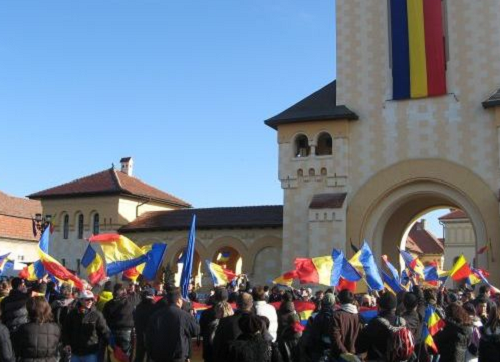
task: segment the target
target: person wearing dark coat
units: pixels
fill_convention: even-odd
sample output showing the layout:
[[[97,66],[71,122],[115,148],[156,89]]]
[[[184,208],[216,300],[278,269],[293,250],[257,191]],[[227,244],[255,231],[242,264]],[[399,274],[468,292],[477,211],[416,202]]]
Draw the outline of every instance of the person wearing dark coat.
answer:
[[[103,309],[103,315],[114,339],[116,345],[120,347],[125,354],[130,357],[132,353],[132,335],[134,324],[133,312],[140,300],[136,294],[128,294],[125,285],[121,283],[117,283],[114,287],[113,295],[113,299],[106,303]]]
[[[23,279],[19,278],[13,278],[11,282],[12,288],[8,296],[3,299],[0,304],[1,314],[1,322],[7,327],[11,333],[15,332],[20,325],[28,322],[28,313],[26,309],[26,303],[29,297],[27,293],[26,287]]]
[[[228,347],[228,351],[226,359],[227,362],[281,362],[281,356],[278,349],[274,347],[271,341],[266,341],[262,334],[263,328],[263,322],[260,317],[250,313],[248,313],[241,316],[238,320],[238,325],[241,333],[236,340],[229,342]]]
[[[62,337],[65,350],[71,353],[71,358],[72,362],[97,362],[100,345],[109,340],[110,331],[102,314],[94,306],[94,296],[92,292],[88,291],[83,291],[79,294],[79,298],[75,308],[70,311],[65,320]]]
[[[482,331],[481,338],[479,342],[479,361],[484,362],[496,362],[500,361],[500,308],[494,304],[491,309],[488,321],[484,327]]]
[[[217,319],[215,306],[219,303],[227,302],[228,298],[228,293],[226,288],[220,286],[215,288],[214,294],[210,302],[211,308],[204,310],[201,314],[199,322],[200,328],[200,332],[203,339],[203,358],[205,362],[213,362],[213,352],[212,348],[213,340],[213,336],[211,335],[214,330],[213,325]]]
[[[11,342],[10,335],[9,331],[7,327],[1,323],[0,324],[0,362],[15,362],[15,358]]]
[[[312,323],[308,326],[309,330],[309,336],[307,350],[309,351],[312,361],[315,362],[319,360],[331,347],[331,329],[333,321],[335,299],[334,295],[330,293],[326,293],[321,303],[321,308],[316,316],[312,319]]]
[[[440,360],[448,362],[460,362],[465,361],[466,353],[468,347],[471,341],[472,331],[472,322],[467,312],[460,306],[458,304],[452,303],[447,307],[445,324],[444,328],[435,334],[434,340],[440,355]]]
[[[278,335],[277,341],[282,360],[284,362],[300,362],[301,360],[300,341],[304,327],[301,326],[299,317],[295,312],[294,314],[290,314],[285,317],[282,314],[281,318],[283,319],[282,324],[281,333],[282,334]]]
[[[147,326],[151,316],[155,312],[154,297],[155,291],[151,288],[145,288],[141,293],[142,300],[136,308],[134,312],[134,321],[136,337],[136,349],[135,362],[143,362],[146,354],[146,332]]]
[[[385,319],[392,326],[402,326],[406,323],[404,319],[396,315],[397,300],[393,294],[387,292],[381,296],[379,303],[379,315],[370,321],[366,327],[361,332],[356,343],[356,351],[358,354],[367,353],[367,360],[378,360],[388,355],[392,351],[387,351],[388,341],[391,337],[391,333],[387,326],[384,323],[382,319]]]
[[[346,289],[340,291],[338,296],[341,306],[339,310],[334,312],[330,331],[331,347],[331,354],[335,359],[339,359],[341,354],[349,353],[356,354],[355,343],[362,328],[362,325],[360,321],[357,308],[354,304],[355,298],[352,292]],[[332,294],[326,294],[325,297]]]
[[[253,297],[248,293],[243,292],[238,295],[237,302],[237,310],[234,315],[220,319],[213,341],[214,361],[221,362],[226,362],[228,357],[228,352],[229,344],[240,336],[242,332],[239,326],[239,319],[248,314],[253,314]]]
[[[58,350],[61,333],[59,325],[53,322],[51,309],[44,296],[39,296],[28,299],[27,307],[29,318],[29,322],[20,326],[13,335],[13,343],[17,362],[58,362]]]
[[[410,292],[405,294],[403,300],[404,310],[401,316],[405,319],[406,323],[406,327],[411,331],[415,339],[415,344],[417,344],[420,340],[421,333],[422,329],[422,324],[423,320],[417,310],[419,304],[418,301],[418,297],[414,293]]]
[[[190,356],[190,347],[191,339],[199,334],[199,327],[194,317],[189,313],[182,309],[183,302],[179,288],[173,288],[167,292],[166,298],[168,303],[166,307],[155,312],[151,317],[146,332],[146,343],[148,355],[151,360],[157,362],[185,362]]]

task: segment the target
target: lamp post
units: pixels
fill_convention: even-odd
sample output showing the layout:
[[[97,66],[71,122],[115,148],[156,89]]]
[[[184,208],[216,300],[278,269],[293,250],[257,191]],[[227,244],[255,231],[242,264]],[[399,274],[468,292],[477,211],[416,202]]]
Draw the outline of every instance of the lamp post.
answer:
[[[45,215],[45,217],[42,216],[42,214],[38,213],[35,216],[35,223],[37,230],[39,230],[42,235],[43,233],[48,226],[49,228],[51,224],[51,220],[52,216],[50,215]]]

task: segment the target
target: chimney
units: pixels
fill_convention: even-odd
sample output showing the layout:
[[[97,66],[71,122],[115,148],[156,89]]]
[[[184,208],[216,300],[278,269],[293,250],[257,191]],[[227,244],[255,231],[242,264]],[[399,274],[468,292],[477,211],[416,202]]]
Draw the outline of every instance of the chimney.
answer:
[[[125,157],[120,160],[121,166],[121,171],[129,176],[133,176],[133,161],[132,157]]]
[[[425,219],[421,219],[418,225],[418,230],[425,230],[426,222],[426,220]]]

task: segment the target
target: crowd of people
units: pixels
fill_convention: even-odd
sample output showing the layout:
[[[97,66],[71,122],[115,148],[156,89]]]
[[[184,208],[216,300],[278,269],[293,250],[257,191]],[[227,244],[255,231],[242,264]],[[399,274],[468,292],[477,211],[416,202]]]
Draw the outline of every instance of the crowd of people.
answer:
[[[417,286],[396,296],[390,292],[356,295],[347,289],[318,291],[313,295],[311,290],[243,285],[239,288],[215,287],[202,305],[193,290],[185,301],[179,288],[158,283],[142,285],[106,282],[101,289],[79,291],[64,283],[59,289],[53,282],[40,281],[28,284],[24,279],[14,278],[0,284],[0,362],[84,362],[121,361],[186,362],[192,358],[193,343],[202,343],[204,362],[257,362],[388,361],[398,361],[409,351],[406,361],[478,362],[500,362],[500,313],[497,296],[490,295],[490,288],[484,285],[479,288],[477,297],[471,289],[423,289]],[[433,336],[437,352],[429,344],[423,333],[426,315],[429,305],[443,322]],[[296,309],[297,301],[314,303],[314,311],[307,321],[301,321]],[[360,308],[376,309],[376,316],[368,320],[360,312]],[[196,311],[201,304],[204,310]]]

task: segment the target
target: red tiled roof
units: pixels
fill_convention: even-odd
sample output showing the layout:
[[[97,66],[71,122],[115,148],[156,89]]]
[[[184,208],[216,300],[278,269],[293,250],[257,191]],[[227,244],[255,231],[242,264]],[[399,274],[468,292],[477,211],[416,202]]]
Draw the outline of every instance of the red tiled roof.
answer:
[[[445,215],[439,218],[439,220],[445,220],[464,219],[468,219],[468,215],[463,211],[459,209],[456,209]]]
[[[0,238],[8,238],[32,241],[36,241],[36,239],[33,235],[32,220],[37,213],[42,213],[41,203],[38,201],[15,197],[10,196],[4,193],[0,192]]]
[[[421,222],[416,222],[411,229],[408,236],[406,243],[406,248],[411,252],[419,254],[444,254],[444,246],[442,241],[435,236],[429,231],[424,228]]]
[[[119,229],[119,233],[126,232],[140,232],[164,230],[178,230],[189,229],[192,219],[194,213],[196,216],[196,225],[197,229],[232,228],[273,227],[282,227],[283,223],[283,206],[250,206],[248,207],[227,207],[219,208],[187,209],[147,212],[128,224]]]
[[[147,184],[137,178],[111,168],[82,178],[77,179],[68,183],[35,193],[28,196],[29,198],[34,199],[76,197],[118,194],[122,194],[152,199],[181,207],[191,207],[190,204],[172,195],[162,191]]]

